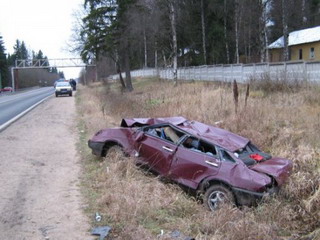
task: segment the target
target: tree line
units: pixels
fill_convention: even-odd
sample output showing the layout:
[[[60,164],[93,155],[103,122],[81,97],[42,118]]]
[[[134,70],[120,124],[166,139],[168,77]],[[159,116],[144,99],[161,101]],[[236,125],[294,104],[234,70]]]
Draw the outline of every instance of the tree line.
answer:
[[[176,78],[177,67],[216,64],[264,62],[269,61],[268,45],[281,36],[285,36],[285,43],[283,60],[288,60],[288,34],[292,31],[319,25],[320,21],[320,0],[181,0],[177,1],[173,0],[85,0],[81,14],[77,16],[78,23],[74,30],[74,51],[78,51],[85,61],[95,61],[99,68],[99,64],[105,66],[99,69],[112,69],[120,74],[120,80],[123,87],[129,91],[132,90],[130,71],[132,69],[151,67],[172,67]],[[111,72],[98,71],[100,77]],[[125,81],[121,75],[122,70],[126,73]]]
[[[8,86],[12,85],[11,67],[15,66],[15,60],[27,60],[26,64],[32,65],[34,63],[39,60],[43,60],[44,62],[40,64],[48,68],[40,69],[22,69],[14,72],[15,76],[16,83],[15,84],[16,88],[21,88],[37,86],[46,86],[53,85],[53,82],[60,77],[64,77],[63,72],[58,72],[58,69],[55,67],[50,67],[47,56],[46,57],[40,49],[38,52],[32,50],[28,50],[24,41],[16,40],[15,44],[13,47],[14,51],[13,54],[7,53],[4,45],[4,41],[2,36],[0,36],[0,65],[1,83],[2,87]]]

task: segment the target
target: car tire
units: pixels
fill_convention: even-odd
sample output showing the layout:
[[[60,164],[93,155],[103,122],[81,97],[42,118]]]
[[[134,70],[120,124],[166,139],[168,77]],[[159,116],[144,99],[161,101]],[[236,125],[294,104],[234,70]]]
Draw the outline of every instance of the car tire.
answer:
[[[109,158],[117,158],[121,157],[120,158],[125,156],[125,154],[122,147],[118,145],[115,145],[111,146],[107,148],[106,157]]]
[[[222,185],[213,185],[207,189],[204,195],[204,204],[207,209],[213,211],[218,210],[221,204],[221,203],[225,203],[233,205],[235,204],[235,199],[233,193],[226,187]]]
[[[58,94],[56,92],[55,96],[58,97]]]
[[[68,94],[70,95],[69,96],[71,97],[72,96],[72,92]]]

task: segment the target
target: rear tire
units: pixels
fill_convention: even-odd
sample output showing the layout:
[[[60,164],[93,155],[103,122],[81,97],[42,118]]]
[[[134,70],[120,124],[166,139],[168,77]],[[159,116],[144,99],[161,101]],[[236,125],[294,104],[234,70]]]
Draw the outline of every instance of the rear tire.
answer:
[[[59,94],[55,93],[55,96],[58,97],[58,95]]]
[[[221,204],[224,203],[234,205],[235,203],[235,199],[233,193],[226,187],[222,185],[213,185],[207,189],[204,195],[204,203],[205,207],[209,210],[214,211],[220,208]]]
[[[69,96],[71,97],[72,96],[72,92],[68,94],[70,95]]]

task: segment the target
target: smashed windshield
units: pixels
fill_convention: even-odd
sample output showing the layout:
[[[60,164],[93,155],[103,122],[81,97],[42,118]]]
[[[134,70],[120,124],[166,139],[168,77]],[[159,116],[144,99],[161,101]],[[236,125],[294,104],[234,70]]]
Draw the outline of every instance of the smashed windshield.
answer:
[[[234,156],[240,159],[247,165],[252,165],[258,162],[264,161],[270,159],[272,156],[269,154],[262,152],[260,149],[250,142],[243,148],[239,149],[238,150],[234,152]]]

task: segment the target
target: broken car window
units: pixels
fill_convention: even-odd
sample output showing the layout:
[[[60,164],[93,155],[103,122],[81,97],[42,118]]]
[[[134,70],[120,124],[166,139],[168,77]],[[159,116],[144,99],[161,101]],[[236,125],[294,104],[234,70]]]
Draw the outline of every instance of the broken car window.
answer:
[[[199,148],[199,140],[193,137],[189,137],[183,142],[183,146],[186,148],[193,150],[193,151],[202,152]]]
[[[217,154],[215,147],[205,142],[194,137],[189,137],[184,141],[183,145],[184,147],[194,151],[204,153],[211,156],[216,156]]]
[[[179,132],[168,126],[163,128],[163,131],[167,140],[171,141],[175,143],[178,143],[181,136],[185,135],[183,134],[179,136]]]
[[[235,161],[229,154],[229,153],[224,150],[221,149],[220,151],[221,155],[222,162],[223,161],[235,162]]]
[[[177,144],[181,138],[185,135],[183,132],[178,131],[170,126],[168,125],[164,126],[160,126],[147,128],[146,127],[145,132],[149,134],[163,139],[174,143]]]
[[[258,162],[267,160],[271,158],[271,155],[268,154],[261,151],[254,145],[250,142],[244,147],[245,148],[239,149],[233,154],[238,158],[239,158],[247,165],[253,165],[257,163]]]

